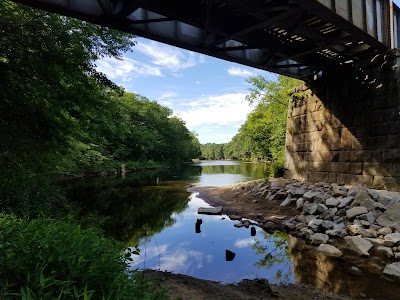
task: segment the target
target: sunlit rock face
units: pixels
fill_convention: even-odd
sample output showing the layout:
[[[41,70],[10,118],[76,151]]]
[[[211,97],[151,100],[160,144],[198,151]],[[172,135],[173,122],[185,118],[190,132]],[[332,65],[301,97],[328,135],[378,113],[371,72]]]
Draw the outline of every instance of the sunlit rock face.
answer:
[[[400,292],[400,284],[390,281],[381,276],[382,270],[385,265],[380,259],[365,259],[358,257],[345,255],[339,258],[326,256],[317,251],[315,247],[308,245],[301,239],[289,236],[289,244],[293,269],[296,284],[307,285],[312,285],[325,292],[333,294],[346,294],[357,298],[363,294],[372,299],[397,299]]]
[[[343,72],[339,74],[325,69],[323,75],[319,80],[310,82],[294,91],[292,100],[289,106],[286,140],[285,177],[308,181],[315,181],[336,182],[340,184],[361,184],[377,189],[400,190],[400,125],[399,114],[400,98],[399,69],[397,65],[400,59],[398,52],[389,52],[385,64],[375,64],[368,76],[359,74],[356,80],[352,72]],[[360,79],[368,78],[364,83],[360,83]]]

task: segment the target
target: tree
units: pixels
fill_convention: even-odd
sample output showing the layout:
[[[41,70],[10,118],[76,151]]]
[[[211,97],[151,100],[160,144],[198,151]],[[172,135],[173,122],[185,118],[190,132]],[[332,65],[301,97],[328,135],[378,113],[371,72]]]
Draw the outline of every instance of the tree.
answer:
[[[54,196],[47,187],[54,171],[62,169],[65,162],[64,155],[71,151],[71,146],[84,136],[84,132],[78,129],[84,127],[93,111],[102,107],[110,91],[118,88],[95,68],[95,61],[105,56],[120,57],[122,52],[134,45],[131,35],[114,31],[84,22],[44,12],[7,1],[0,1],[0,88],[1,92],[0,107],[0,171],[2,175],[0,179],[0,203],[6,206],[12,204],[16,206],[30,202],[28,206],[39,207],[44,197],[51,200]],[[42,205],[44,209],[52,209],[47,205]],[[34,198],[38,205],[32,205]]]

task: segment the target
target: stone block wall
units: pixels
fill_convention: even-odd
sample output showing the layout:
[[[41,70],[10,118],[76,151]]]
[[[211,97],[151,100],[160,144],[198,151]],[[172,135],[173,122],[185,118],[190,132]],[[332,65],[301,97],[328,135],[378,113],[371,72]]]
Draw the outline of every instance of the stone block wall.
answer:
[[[341,72],[335,71],[326,71],[320,80],[307,83],[310,89],[306,86],[302,86],[293,93],[289,109],[286,142],[285,169],[285,177],[314,182],[321,181],[343,184],[360,184],[377,189],[400,190],[400,54],[393,51],[384,56],[378,57],[371,68],[366,72],[358,74],[345,69]]]

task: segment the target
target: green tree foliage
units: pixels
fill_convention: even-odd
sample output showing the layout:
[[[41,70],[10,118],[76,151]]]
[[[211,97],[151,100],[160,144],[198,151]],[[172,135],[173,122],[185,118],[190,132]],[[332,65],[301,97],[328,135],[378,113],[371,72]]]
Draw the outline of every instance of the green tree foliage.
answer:
[[[0,205],[6,210],[10,210],[18,214],[53,214],[65,206],[62,196],[53,185],[54,177],[59,177],[61,172],[99,171],[118,162],[149,160],[154,161],[184,161],[198,156],[199,144],[196,137],[187,130],[183,121],[173,116],[171,110],[136,94],[125,93],[102,74],[96,71],[96,60],[106,57],[120,58],[123,52],[131,48],[135,43],[130,35],[87,23],[15,4],[11,1],[0,1],[0,137]]]
[[[257,104],[256,108],[248,116],[244,125],[242,125],[237,135],[224,147],[225,151],[225,157],[240,159],[267,159],[273,161],[273,172],[283,166],[284,150],[286,129],[288,104],[290,97],[290,91],[295,87],[302,83],[298,80],[282,76],[278,77],[277,81],[269,81],[260,75],[256,77],[250,77],[247,81],[251,86],[247,99],[251,103]]]
[[[119,57],[122,51],[129,49],[134,43],[129,35],[113,31],[73,19],[58,16],[16,4],[10,1],[0,1],[0,8],[0,96],[0,173],[0,204],[4,207],[11,207],[16,210],[23,205],[29,210],[46,210],[51,211],[60,205],[60,197],[54,193],[54,188],[50,187],[52,175],[63,161],[63,157],[70,149],[71,140],[80,135],[79,126],[96,107],[101,107],[108,90],[116,87],[101,74],[95,70],[95,60],[107,56]],[[44,197],[48,202],[41,206]]]
[[[225,155],[224,148],[225,144],[207,143],[201,145],[201,154],[202,158],[206,159],[211,160],[225,159]]]

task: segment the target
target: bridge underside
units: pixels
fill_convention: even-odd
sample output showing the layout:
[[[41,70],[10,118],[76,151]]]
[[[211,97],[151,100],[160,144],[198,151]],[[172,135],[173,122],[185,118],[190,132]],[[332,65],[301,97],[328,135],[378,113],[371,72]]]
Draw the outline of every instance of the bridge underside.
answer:
[[[74,0],[18,0],[17,2],[63,14],[190,50],[246,65],[305,80],[313,78],[326,68],[335,65],[350,65],[357,69],[362,68],[377,54],[397,45],[397,26],[389,26],[398,22],[396,6],[394,21],[389,17],[390,9],[388,0],[349,1],[345,0],[254,0],[250,1],[234,0],[170,0],[166,1],[148,0]]]

